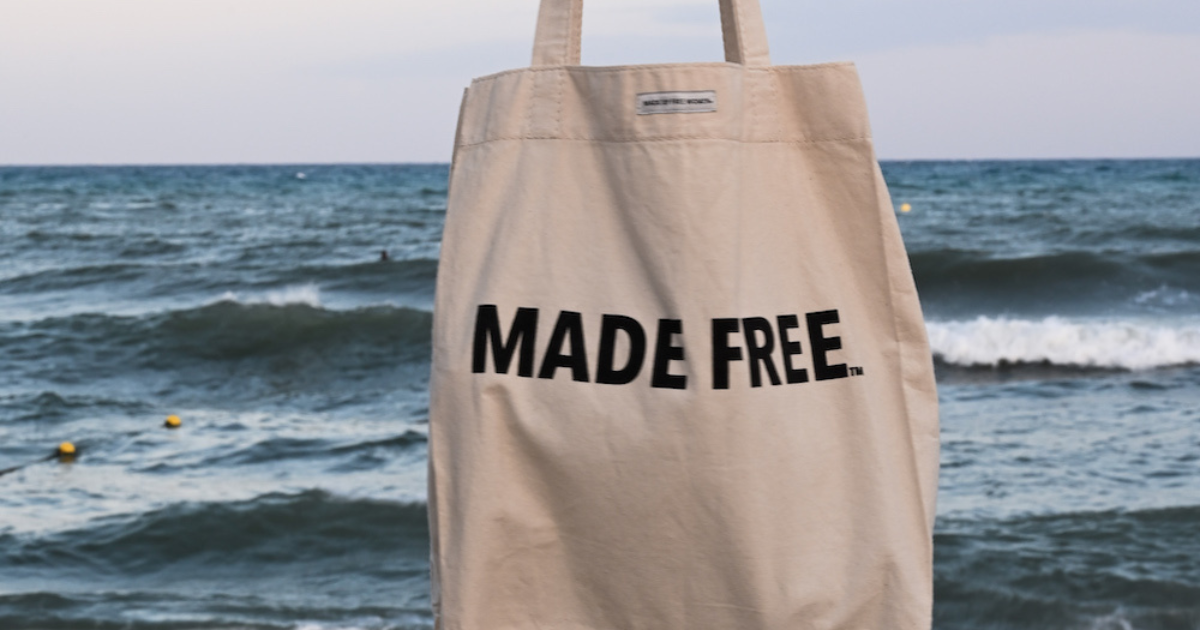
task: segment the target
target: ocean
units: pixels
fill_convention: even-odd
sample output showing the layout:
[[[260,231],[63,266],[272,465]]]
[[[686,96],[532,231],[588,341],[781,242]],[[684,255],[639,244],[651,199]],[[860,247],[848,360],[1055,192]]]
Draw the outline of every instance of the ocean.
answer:
[[[20,467],[0,477],[0,630],[183,630],[187,629],[390,630],[430,628],[425,476],[431,312],[449,170],[446,165],[292,165],[153,167],[2,167],[0,175],[0,469]],[[942,630],[1194,630],[1200,628],[1200,160],[1159,161],[893,162],[884,165],[928,320],[942,403],[943,451],[936,541],[935,628]],[[66,440],[80,449],[74,463],[44,459]],[[183,420],[178,430],[162,427],[171,413]]]

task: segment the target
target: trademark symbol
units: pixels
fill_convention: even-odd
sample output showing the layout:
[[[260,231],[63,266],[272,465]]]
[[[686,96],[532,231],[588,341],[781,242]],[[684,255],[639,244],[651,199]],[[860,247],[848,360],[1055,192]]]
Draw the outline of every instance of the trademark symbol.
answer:
[[[864,369],[861,367],[849,367],[848,370],[850,376],[864,376]]]

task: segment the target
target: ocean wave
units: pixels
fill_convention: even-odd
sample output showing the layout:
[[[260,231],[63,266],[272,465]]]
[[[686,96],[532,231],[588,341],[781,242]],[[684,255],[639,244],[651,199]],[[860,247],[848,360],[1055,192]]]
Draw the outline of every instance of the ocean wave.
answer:
[[[1200,620],[1200,575],[1195,570],[1194,558],[1200,553],[1200,538],[1194,534],[1200,526],[1200,507],[1192,506],[1153,510],[1076,513],[1022,517],[997,521],[940,519],[935,537],[935,626],[1007,628],[1049,627],[1120,628],[1122,619],[1132,628],[1194,627]]]
[[[1120,251],[1067,251],[1016,257],[998,257],[989,252],[954,249],[910,252],[910,262],[923,302],[931,312],[968,310],[981,314],[1015,312],[1064,313],[1091,313],[1116,307],[1177,311],[1195,308],[1200,290],[1200,251],[1159,252],[1135,255]],[[1167,286],[1183,299],[1168,303],[1146,303],[1142,295]]]
[[[0,412],[7,421],[16,422],[34,421],[41,422],[69,419],[83,413],[95,415],[99,412],[145,413],[151,406],[143,401],[88,395],[66,394],[54,391],[42,391],[37,393],[32,392],[4,395],[0,396]]]
[[[59,291],[109,283],[120,284],[139,280],[151,274],[162,273],[162,267],[140,263],[108,263],[104,264],[42,269],[0,277],[0,293],[33,293],[49,291]]]
[[[426,505],[340,497],[317,489],[294,494],[269,494],[244,502],[180,504],[133,516],[100,518],[83,528],[43,535],[0,535],[4,564],[26,571],[87,567],[101,573],[143,575],[161,571],[244,571],[248,566],[260,573],[264,567],[293,564],[341,563],[349,559],[377,558],[358,569],[388,573],[393,577],[422,574],[427,568],[428,540]]]
[[[932,321],[927,324],[930,343],[935,358],[947,364],[967,367],[978,366],[1048,365],[1093,369],[1141,370],[1199,364],[1200,360],[1200,324],[1172,324],[1152,321],[1095,321],[1050,317],[1038,320],[980,317],[969,321]]]
[[[216,361],[287,355],[319,361],[327,361],[340,355],[348,359],[363,358],[382,350],[385,356],[423,353],[429,344],[433,316],[428,312],[402,307],[374,306],[345,311],[332,311],[306,302],[320,295],[301,290],[267,298],[267,303],[244,303],[223,301],[200,308],[174,312],[138,322],[151,328],[156,344],[145,353],[149,362],[155,364],[176,355]],[[284,303],[269,303],[273,299]],[[322,356],[310,356],[317,351]]]
[[[306,285],[285,287],[281,289],[268,291],[260,295],[243,297],[232,291],[228,291],[212,303],[230,302],[246,305],[266,304],[274,306],[305,305],[315,308],[322,308],[320,288],[312,283]]]
[[[417,445],[424,445],[429,438],[424,434],[411,429],[397,436],[367,441],[306,438],[270,437],[238,449],[223,452],[203,459],[189,467],[204,469],[211,466],[235,466],[269,464],[286,460],[303,460],[307,462],[315,462],[325,458],[351,459],[344,466],[354,465],[356,460],[369,459],[378,464],[386,463],[391,460],[391,455]],[[154,464],[146,470],[159,470],[173,467],[172,462],[164,461]]]
[[[20,630],[267,630],[433,630],[428,594],[416,599],[402,589],[419,590],[402,581],[397,585],[366,582],[351,575],[329,576],[323,581],[317,576],[296,576],[300,584],[275,585],[279,575],[257,575],[246,585],[230,583],[202,585],[212,592],[188,593],[188,587],[195,588],[194,582],[181,585],[175,581],[139,588],[121,588],[108,584],[99,588],[77,588],[64,592],[40,591],[0,593],[0,628]],[[323,594],[334,589],[329,583],[336,582],[341,591],[341,602]]]
[[[3,325],[2,332],[10,369],[58,386],[131,377],[163,394],[199,389],[208,397],[239,397],[293,391],[320,391],[330,383],[349,380],[380,387],[398,377],[397,370],[423,369],[429,360],[432,316],[428,311],[392,306],[373,306],[343,311],[312,306],[305,302],[320,298],[318,294],[298,291],[251,299],[246,303],[223,300],[200,307],[138,316],[83,314]]]
[[[932,288],[947,285],[958,287],[992,287],[1009,285],[1028,288],[1060,284],[1077,284],[1082,281],[1104,281],[1121,272],[1124,266],[1121,260],[1092,251],[1072,251],[1016,257],[998,257],[990,252],[953,249],[910,252],[910,261],[917,279],[923,286]]]
[[[383,262],[375,260],[347,264],[337,263],[260,267],[225,261],[209,265],[196,262],[115,262],[70,266],[25,265],[0,273],[0,295],[35,295],[107,289],[125,299],[166,295],[195,296],[216,290],[217,300],[283,305],[297,303],[321,306],[320,291],[396,297],[413,296],[428,299],[432,297],[437,271],[437,260],[430,258],[411,258]],[[122,243],[121,247],[160,247],[154,244],[134,244]]]
[[[425,297],[432,297],[437,271],[438,260],[430,258],[414,258],[410,259],[396,259],[385,262],[377,261],[340,265],[323,265],[305,266],[281,272],[278,280],[285,282],[319,282],[323,288],[333,291],[378,294],[413,295]]]

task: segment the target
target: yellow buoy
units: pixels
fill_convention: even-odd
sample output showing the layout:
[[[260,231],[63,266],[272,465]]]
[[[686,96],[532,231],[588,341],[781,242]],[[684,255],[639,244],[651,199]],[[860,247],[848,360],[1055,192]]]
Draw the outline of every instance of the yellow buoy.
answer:
[[[170,415],[165,419],[164,425],[166,428],[175,429],[181,427],[181,420],[178,416],[174,415]]]
[[[901,213],[902,212],[906,213],[911,212],[912,208],[911,204],[905,203],[900,206]]]
[[[78,452],[74,444],[70,442],[62,442],[54,455],[61,461],[73,461],[75,458]]]

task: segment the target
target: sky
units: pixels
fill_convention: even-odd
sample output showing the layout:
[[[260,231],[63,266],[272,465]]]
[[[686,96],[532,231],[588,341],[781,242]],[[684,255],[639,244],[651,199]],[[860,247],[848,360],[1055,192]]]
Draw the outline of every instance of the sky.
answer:
[[[442,162],[449,160],[462,89],[476,76],[528,65],[539,0],[0,0],[0,165],[59,164]],[[864,83],[878,152],[883,159],[1091,158],[1200,157],[1200,1],[1183,0],[761,0],[776,65],[848,60],[856,62]],[[715,0],[587,0],[583,63],[589,65],[722,60],[719,17]]]

